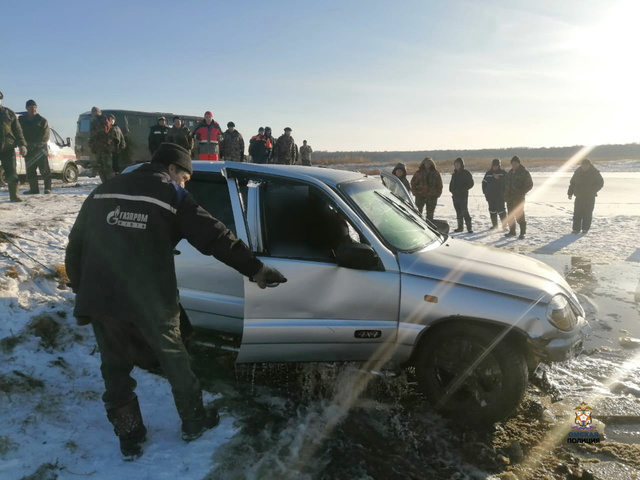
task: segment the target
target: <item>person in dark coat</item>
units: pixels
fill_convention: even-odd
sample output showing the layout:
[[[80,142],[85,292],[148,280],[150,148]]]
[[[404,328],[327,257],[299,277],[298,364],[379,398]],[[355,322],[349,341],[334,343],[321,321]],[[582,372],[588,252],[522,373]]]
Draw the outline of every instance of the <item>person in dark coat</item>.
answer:
[[[114,172],[118,174],[127,167],[125,154],[127,145],[125,137],[122,131],[118,125],[116,125],[116,118],[114,114],[109,114],[107,117],[111,124],[109,134],[112,140],[112,164]]]
[[[591,226],[592,220],[592,216],[595,204],[595,198],[604,185],[604,181],[601,174],[592,164],[590,160],[585,158],[581,161],[581,166],[576,169],[571,179],[567,194],[570,201],[575,195],[573,219],[573,229],[572,233],[577,234],[581,232],[586,234]]]
[[[415,197],[416,206],[421,215],[424,207],[426,207],[426,219],[433,220],[438,198],[441,196],[443,188],[442,178],[432,158],[426,157],[421,163],[418,169],[413,176],[410,183],[411,190]]]
[[[532,189],[533,185],[531,175],[522,164],[518,156],[514,156],[510,161],[511,169],[505,177],[504,196],[508,212],[508,221],[509,231],[504,235],[508,237],[516,236],[516,221],[520,227],[520,239],[525,238],[526,232],[526,221],[524,209],[525,203],[525,195]]]
[[[152,156],[162,143],[166,142],[167,136],[169,129],[166,122],[166,118],[163,116],[158,116],[157,119],[157,124],[151,127],[149,132],[148,139],[148,145],[149,151]]]
[[[403,163],[398,163],[394,168],[392,172],[402,183],[410,194],[412,192],[410,184],[407,178],[407,174],[406,165]]]
[[[25,158],[27,180],[29,184],[29,190],[22,192],[26,195],[33,194],[40,194],[37,172],[39,170],[44,182],[44,194],[52,194],[52,179],[48,156],[48,143],[50,136],[50,128],[46,119],[37,113],[37,103],[33,100],[28,100],[26,103],[27,114],[19,116],[19,121],[26,141],[28,154]]]
[[[192,133],[186,125],[180,116],[174,116],[172,121],[174,125],[167,131],[167,142],[176,144],[181,146],[190,152],[192,157],[195,144]]]
[[[454,162],[454,171],[450,181],[449,190],[452,194],[453,204],[456,212],[458,227],[453,231],[458,233],[463,231],[463,220],[466,225],[468,233],[473,233],[472,224],[472,220],[468,210],[468,199],[469,191],[474,185],[474,181],[470,172],[464,168],[464,160],[458,157]]]
[[[9,192],[10,202],[23,202],[18,193],[19,178],[17,174],[15,148],[19,146],[19,151],[22,156],[26,157],[28,153],[26,146],[27,144],[23,134],[21,126],[15,113],[10,109],[2,106],[3,95],[0,91],[0,162],[5,174],[5,180],[8,186]]]
[[[488,204],[492,225],[491,230],[498,228],[498,217],[500,218],[503,230],[507,231],[506,222],[506,211],[504,197],[504,185],[506,173],[501,167],[501,162],[499,158],[492,161],[491,169],[486,172],[482,182],[482,190]]]
[[[287,281],[280,272],[263,264],[242,241],[237,238],[220,222],[204,210],[184,187],[192,173],[191,153],[176,144],[162,143],[156,151],[150,164],[143,164],[133,171],[119,175],[94,189],[83,204],[69,236],[65,264],[71,287],[76,294],[74,314],[80,324],[91,323],[101,356],[101,370],[105,385],[103,399],[108,416],[120,441],[120,449],[126,460],[141,456],[146,433],[135,391],[136,382],[130,375],[135,363],[131,349],[132,339],[143,339],[152,348],[171,387],[176,407],[182,421],[182,437],[186,442],[196,439],[207,429],[216,425],[219,418],[214,408],[204,409],[200,384],[190,367],[190,358],[181,339],[179,327],[180,311],[174,262],[174,248],[181,239],[185,238],[204,255],[212,255],[247,276],[253,277],[261,289],[272,283],[281,283]]]

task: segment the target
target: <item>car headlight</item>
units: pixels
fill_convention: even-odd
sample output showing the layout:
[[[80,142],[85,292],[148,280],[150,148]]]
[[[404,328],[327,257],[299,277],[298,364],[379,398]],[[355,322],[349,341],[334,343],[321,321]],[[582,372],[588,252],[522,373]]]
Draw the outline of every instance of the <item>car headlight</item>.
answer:
[[[559,329],[565,331],[571,331],[577,324],[577,317],[568,300],[564,295],[558,294],[552,298],[547,308],[547,317],[551,324],[552,324]]]

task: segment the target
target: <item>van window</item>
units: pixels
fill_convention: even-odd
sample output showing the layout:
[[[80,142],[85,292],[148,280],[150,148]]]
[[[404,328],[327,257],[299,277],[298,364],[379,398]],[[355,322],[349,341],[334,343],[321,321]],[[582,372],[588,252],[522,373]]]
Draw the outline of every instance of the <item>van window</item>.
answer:
[[[185,187],[195,198],[198,203],[208,212],[214,217],[224,223],[230,231],[236,234],[235,223],[227,184],[225,179],[220,175],[212,174],[195,173],[191,180],[186,183]]]
[[[81,118],[78,123],[79,127],[79,133],[90,133],[90,130],[91,122],[90,118]]]

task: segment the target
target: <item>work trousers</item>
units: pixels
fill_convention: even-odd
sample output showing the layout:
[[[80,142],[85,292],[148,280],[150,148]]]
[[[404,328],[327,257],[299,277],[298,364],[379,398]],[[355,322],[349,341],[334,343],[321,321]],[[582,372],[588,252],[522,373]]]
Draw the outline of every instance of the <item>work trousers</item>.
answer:
[[[573,224],[573,231],[581,231],[585,232],[589,230],[591,225],[593,212],[595,204],[595,197],[588,196],[584,197],[575,197],[574,205]]]
[[[201,387],[191,368],[189,356],[181,338],[180,327],[180,315],[176,314],[170,318],[144,318],[139,316],[128,318],[115,318],[104,316],[93,316],[91,322],[101,357],[101,371],[105,386],[105,392],[102,398],[107,410],[124,405],[136,398],[135,392],[136,382],[130,375],[134,365],[139,364],[140,356],[145,354],[145,350],[149,347],[161,367],[171,386],[174,398],[192,398],[201,394]]]
[[[38,185],[37,170],[39,170],[44,182],[44,186],[45,190],[51,190],[51,186],[52,182],[51,177],[51,172],[49,164],[47,148],[39,148],[29,149],[25,159],[26,167],[26,175],[32,192],[38,192]]]
[[[5,181],[8,185],[17,184],[18,182],[18,177],[16,171],[16,158],[14,146],[0,151],[0,162],[5,174]]]

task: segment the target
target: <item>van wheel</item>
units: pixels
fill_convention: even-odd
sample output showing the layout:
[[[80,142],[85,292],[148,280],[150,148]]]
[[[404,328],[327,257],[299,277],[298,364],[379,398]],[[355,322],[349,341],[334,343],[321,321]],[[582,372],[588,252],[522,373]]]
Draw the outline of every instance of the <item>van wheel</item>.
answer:
[[[427,338],[418,355],[416,366],[416,374],[419,387],[436,410],[456,422],[471,426],[486,426],[507,418],[512,415],[523,399],[528,383],[528,371],[525,357],[504,341],[493,346],[496,334],[486,328],[479,326],[457,324],[440,327]]]
[[[74,164],[68,163],[63,170],[62,175],[62,181],[65,183],[73,183],[77,182],[78,178],[78,168]]]

